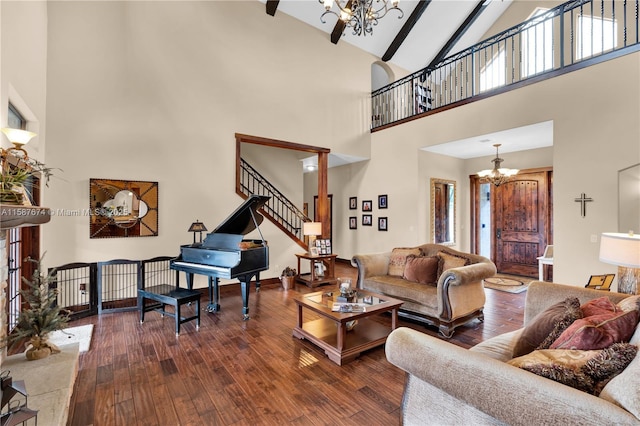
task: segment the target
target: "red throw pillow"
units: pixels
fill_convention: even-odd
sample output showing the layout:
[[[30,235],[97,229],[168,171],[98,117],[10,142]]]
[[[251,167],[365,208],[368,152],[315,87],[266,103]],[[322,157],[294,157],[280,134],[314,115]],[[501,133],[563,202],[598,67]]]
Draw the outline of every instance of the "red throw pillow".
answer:
[[[436,256],[423,257],[411,256],[407,256],[406,261],[403,278],[410,281],[426,284],[437,285],[437,275],[439,262],[439,258]]]
[[[586,350],[603,349],[615,343],[628,342],[633,334],[638,323],[639,312],[635,310],[627,312],[611,312],[599,314],[577,320],[563,332],[560,336],[550,347],[552,349],[575,349]]]
[[[601,314],[609,312],[621,311],[608,297],[604,296],[599,298],[591,300],[581,305],[581,309],[585,318],[595,315]]]

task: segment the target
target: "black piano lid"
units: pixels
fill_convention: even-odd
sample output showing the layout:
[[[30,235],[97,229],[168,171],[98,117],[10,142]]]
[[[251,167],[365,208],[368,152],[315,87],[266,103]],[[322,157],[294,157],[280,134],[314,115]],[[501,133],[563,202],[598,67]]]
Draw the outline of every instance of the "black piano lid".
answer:
[[[258,211],[270,198],[269,196],[255,195],[251,195],[236,210],[211,232],[211,234],[217,233],[245,235],[256,229],[262,222],[264,218]]]

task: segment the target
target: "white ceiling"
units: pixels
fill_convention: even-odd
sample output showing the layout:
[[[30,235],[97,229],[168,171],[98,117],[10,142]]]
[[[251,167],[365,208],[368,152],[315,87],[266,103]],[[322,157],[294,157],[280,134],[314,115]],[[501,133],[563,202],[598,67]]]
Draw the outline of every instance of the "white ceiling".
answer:
[[[477,136],[422,148],[425,151],[449,156],[462,159],[468,159],[486,156],[495,155],[496,150],[493,144],[502,144],[499,148],[499,153],[508,153],[553,146],[553,121],[547,121],[535,124]]]
[[[477,4],[479,0],[432,0],[403,43],[389,62],[411,72],[417,71],[428,65],[467,17]],[[354,36],[348,27],[338,43],[349,43],[380,58],[387,50],[402,27],[418,4],[418,0],[400,0],[399,7],[404,11],[404,17],[400,20],[398,11],[391,11],[375,26],[371,35]],[[324,11],[324,6],[317,0],[280,0],[276,13],[284,13],[327,33],[327,42],[330,43],[330,35],[338,18],[333,15],[326,15],[324,25],[320,20],[320,16]],[[487,0],[488,4],[486,8],[470,28],[453,48],[449,54],[455,53],[478,42],[493,24],[509,6],[512,0]],[[334,4],[332,11],[339,11]],[[265,4],[267,0],[257,0]],[[341,0],[344,5],[347,0]]]

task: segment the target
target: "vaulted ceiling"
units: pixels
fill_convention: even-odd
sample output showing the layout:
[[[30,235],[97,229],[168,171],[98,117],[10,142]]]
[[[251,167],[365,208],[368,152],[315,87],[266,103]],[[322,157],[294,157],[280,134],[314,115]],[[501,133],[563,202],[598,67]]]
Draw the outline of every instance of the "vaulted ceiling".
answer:
[[[416,71],[474,44],[482,39],[486,32],[509,6],[512,0],[400,0],[399,6],[405,15],[399,20],[400,13],[392,9],[374,28],[372,35],[353,35],[350,27],[343,31],[343,26],[336,16],[327,14],[324,25],[319,18],[325,10],[321,2],[317,0],[258,0],[265,4],[265,13],[269,14],[284,13],[304,22],[326,33],[328,43],[349,43],[380,58],[384,61],[392,63],[410,72]],[[335,4],[332,10],[339,12]],[[340,0],[343,5],[348,0]]]

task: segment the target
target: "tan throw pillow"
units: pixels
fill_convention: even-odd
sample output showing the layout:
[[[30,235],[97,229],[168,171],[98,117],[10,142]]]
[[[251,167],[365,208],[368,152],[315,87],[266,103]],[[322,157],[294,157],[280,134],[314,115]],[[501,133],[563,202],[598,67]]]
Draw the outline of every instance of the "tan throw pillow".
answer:
[[[453,268],[460,267],[468,265],[471,262],[468,258],[449,253],[443,251],[439,251],[437,255],[439,258],[439,264],[437,277],[439,278],[442,273],[447,270]]]
[[[406,257],[406,261],[403,278],[407,280],[424,284],[437,285],[437,275],[439,260],[438,256],[419,257],[411,255]]]
[[[559,337],[561,333],[577,319],[583,317],[578,298],[568,298],[561,302],[556,303],[537,315],[524,329],[513,350],[513,357],[518,357],[529,353],[536,349],[546,349]]]
[[[418,256],[420,255],[420,248],[394,248],[392,251],[389,262],[388,275],[402,277],[404,272],[406,261],[407,256],[411,255]]]
[[[622,311],[626,312],[634,310],[640,310],[640,295],[633,296],[627,297],[619,302],[616,306]]]
[[[550,347],[552,349],[580,349],[584,350],[601,349],[605,348],[615,343],[624,342],[628,342],[638,325],[639,311],[634,310],[627,312],[609,312],[595,315],[577,320],[564,331]]]
[[[631,362],[637,354],[637,346],[626,343],[617,343],[601,350],[537,350],[521,357],[515,358],[507,363],[541,376],[592,394],[597,396],[608,382],[623,371]]]

